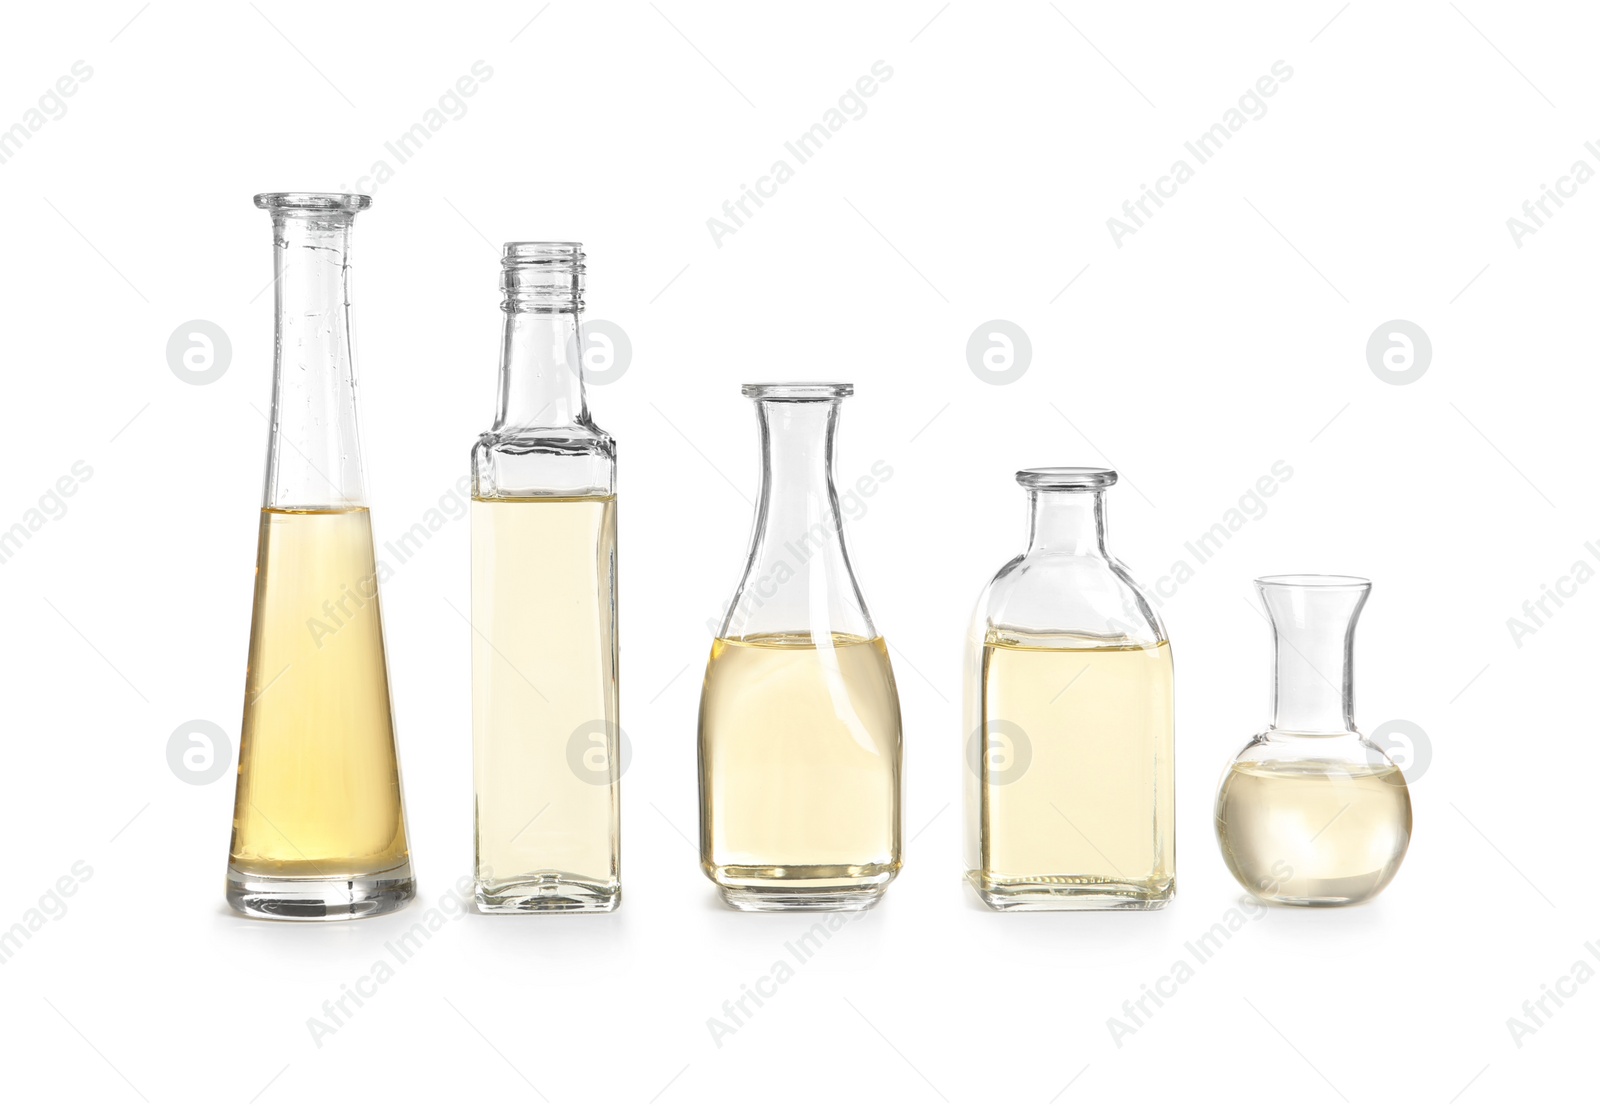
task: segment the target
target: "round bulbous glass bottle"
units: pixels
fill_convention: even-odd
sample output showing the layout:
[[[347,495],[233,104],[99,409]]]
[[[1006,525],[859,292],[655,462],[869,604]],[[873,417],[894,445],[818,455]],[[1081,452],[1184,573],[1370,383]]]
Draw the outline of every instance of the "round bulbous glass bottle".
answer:
[[[1311,906],[1349,905],[1370,900],[1387,886],[1402,863],[1411,838],[1412,810],[1404,775],[1385,753],[1357,730],[1353,720],[1352,667],[1354,625],[1371,589],[1369,580],[1344,576],[1293,575],[1264,577],[1256,581],[1274,632],[1274,706],[1272,727],[1254,737],[1225,770],[1216,801],[1215,828],[1225,861],[1235,878],[1254,895],[1270,903]]]

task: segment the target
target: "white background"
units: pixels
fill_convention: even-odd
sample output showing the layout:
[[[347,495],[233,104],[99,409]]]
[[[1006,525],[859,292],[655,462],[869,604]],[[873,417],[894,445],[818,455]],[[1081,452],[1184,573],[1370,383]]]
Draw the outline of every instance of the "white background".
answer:
[[[9,7],[0,126],[15,124],[80,59],[94,74],[0,169],[5,356],[0,529],[15,523],[79,459],[94,474],[0,571],[5,703],[0,929],[45,903],[54,916],[0,967],[4,1098],[265,1104],[361,1095],[611,1101],[1092,1101],[1112,1095],[1293,1094],[1299,1102],[1505,1102],[1587,1084],[1600,985],[1585,984],[1518,1046],[1506,1021],[1571,970],[1600,932],[1592,873],[1596,586],[1584,586],[1519,646],[1506,621],[1592,551],[1593,326],[1600,182],[1585,185],[1519,246],[1505,222],[1581,158],[1598,170],[1594,15],[1575,6],[1357,3],[1108,9],[1080,4],[504,5],[146,4]],[[624,779],[624,907],[608,918],[454,919],[319,1046],[307,1026],[470,869],[469,646],[467,524],[449,524],[383,590],[419,904],[384,920],[316,927],[242,921],[222,906],[233,777],[197,787],[168,769],[168,736],[194,718],[238,736],[270,377],[270,228],[253,192],[350,188],[383,158],[395,170],[356,225],[355,296],[367,470],[380,542],[411,527],[465,471],[470,443],[492,416],[498,334],[497,248],[502,239],[580,238],[589,252],[589,311],[628,330],[635,360],[590,402],[621,447],[623,720],[636,756]],[[706,1022],[764,977],[816,917],[739,915],[720,907],[696,863],[695,714],[709,631],[741,568],[756,477],[754,419],[740,382],[789,378],[853,380],[841,427],[840,478],[894,468],[848,536],[874,619],[893,647],[906,724],[906,867],[880,907],[843,929],[719,1047]],[[980,909],[960,881],[960,646],[973,597],[1024,541],[1024,498],[1011,473],[1026,464],[1114,464],[1125,478],[1109,497],[1112,549],[1151,585],[1279,459],[1294,477],[1162,607],[1177,661],[1180,896],[1154,915],[998,915]],[[1374,578],[1357,639],[1357,721],[1406,719],[1430,735],[1433,763],[1413,785],[1417,833],[1404,869],[1378,901],[1342,912],[1273,910],[1247,926],[1119,1047],[1106,1024],[1242,898],[1215,848],[1209,809],[1222,767],[1267,718],[1270,639],[1249,584],[1255,574],[1322,571]],[[814,159],[719,247],[705,225],[881,59],[894,74]],[[1115,245],[1106,224],[1281,59],[1294,76],[1142,229]],[[1015,384],[984,383],[966,365],[967,338],[991,318],[1026,328],[1034,361]],[[1368,336],[1394,318],[1424,327],[1434,356],[1421,380],[1395,387],[1368,368]],[[168,336],[194,318],[225,329],[234,355],[220,381],[196,387],[168,369]],[[384,150],[481,59],[494,76],[403,166]],[[80,860],[93,869],[61,911],[46,894]]]

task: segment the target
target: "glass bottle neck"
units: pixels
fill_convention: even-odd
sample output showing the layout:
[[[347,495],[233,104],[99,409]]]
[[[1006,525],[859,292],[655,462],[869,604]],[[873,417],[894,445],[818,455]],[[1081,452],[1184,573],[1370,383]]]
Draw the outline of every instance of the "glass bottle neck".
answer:
[[[582,375],[582,341],[580,320],[583,304],[585,265],[581,245],[573,242],[512,242],[504,247],[501,276],[504,318],[498,410],[493,429],[498,432],[532,429],[584,427],[591,430]]]
[[[581,332],[578,308],[552,312],[520,309],[507,302],[503,327],[498,405],[493,429],[499,431],[532,428],[556,428],[588,425],[589,419],[580,366]]]
[[[762,453],[762,475],[751,548],[744,576],[724,619],[721,636],[800,635],[822,643],[838,635],[876,637],[850,566],[842,529],[844,523],[832,472],[839,399],[756,400]]]
[[[1339,734],[1353,732],[1353,639],[1356,621],[1368,593],[1363,589],[1258,584],[1274,633],[1273,730],[1308,734]]]
[[[365,496],[356,412],[356,389],[349,295],[350,247],[354,211],[273,210],[275,294],[275,350],[273,402],[264,506],[288,508],[342,508],[363,505]]]
[[[838,402],[822,401],[792,402],[760,401],[757,405],[763,457],[762,481],[758,506],[758,524],[769,537],[783,537],[784,541],[841,534],[842,523],[832,476],[833,448],[838,412]]]
[[[1030,489],[1029,494],[1030,516],[1028,554],[1045,553],[1106,557],[1103,491],[1098,489]]]

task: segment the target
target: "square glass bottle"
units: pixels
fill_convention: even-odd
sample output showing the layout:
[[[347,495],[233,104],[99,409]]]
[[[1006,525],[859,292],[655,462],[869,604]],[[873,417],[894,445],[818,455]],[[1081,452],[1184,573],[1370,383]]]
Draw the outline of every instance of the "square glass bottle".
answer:
[[[480,913],[609,912],[620,903],[619,781],[620,749],[616,580],[616,443],[590,419],[583,386],[581,326],[585,265],[579,243],[518,242],[505,245],[501,273],[504,318],[498,409],[494,425],[473,448],[472,557],[473,737],[475,769],[475,902]]]
[[[979,599],[969,636],[966,693],[966,797],[967,879],[987,905],[1002,910],[1157,909],[1169,903],[1175,891],[1172,661],[1161,621],[1126,570],[1106,549],[1103,497],[1118,475],[1108,468],[1025,469],[1016,476],[1029,495],[1030,530],[1027,550],[1001,569]]]

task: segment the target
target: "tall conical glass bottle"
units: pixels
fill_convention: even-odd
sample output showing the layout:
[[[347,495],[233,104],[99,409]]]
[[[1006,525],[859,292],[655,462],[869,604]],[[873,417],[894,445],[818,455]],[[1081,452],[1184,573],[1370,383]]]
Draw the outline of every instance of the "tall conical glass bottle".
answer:
[[[518,242],[504,246],[501,281],[504,317],[498,412],[493,426],[473,450],[472,557],[473,725],[475,760],[476,905],[482,913],[607,912],[619,905],[619,709],[616,573],[616,457],[614,440],[591,421],[585,400],[580,322],[585,266],[580,243]]]
[[[854,390],[847,384],[751,384],[742,391],[756,402],[763,451],[760,493],[747,564],[711,651],[702,694],[698,739],[702,866],[729,905],[742,910],[860,910],[875,903],[901,868],[901,722],[898,698],[887,649],[866,610],[846,553],[833,470],[838,404]]]
[[[397,909],[414,896],[395,743],[376,571],[359,447],[349,302],[349,249],[354,215],[371,204],[363,195],[286,193],[255,196],[256,205],[272,214],[274,246],[276,333],[272,411],[227,893],[231,907],[250,916],[326,921],[376,915]]]
[[[966,705],[967,879],[987,905],[1002,910],[1157,909],[1169,902],[1175,893],[1175,840],[1172,659],[1161,621],[1127,570],[1107,549],[1103,498],[1118,476],[1108,468],[1054,467],[1022,470],[1015,478],[1029,494],[1029,547],[999,571],[979,599],[968,642]]]

